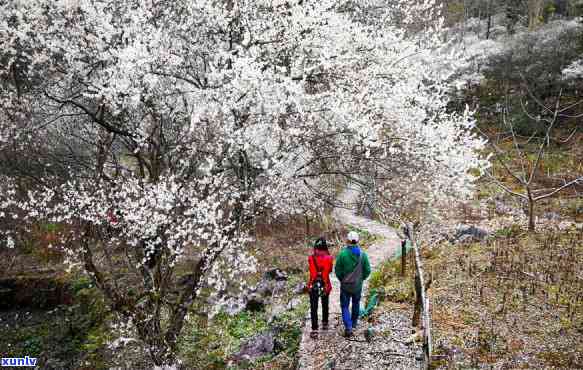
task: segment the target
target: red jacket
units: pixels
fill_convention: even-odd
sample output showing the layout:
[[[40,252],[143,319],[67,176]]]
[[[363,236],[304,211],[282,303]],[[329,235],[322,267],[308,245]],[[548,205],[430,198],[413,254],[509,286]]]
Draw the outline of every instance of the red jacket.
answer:
[[[326,251],[314,249],[314,254],[308,257],[309,266],[310,272],[310,278],[307,288],[311,289],[318,275],[317,270],[321,271],[322,275],[325,285],[325,290],[326,294],[330,294],[332,288],[329,275],[332,270],[333,266],[333,257]],[[317,263],[318,268],[315,267]]]

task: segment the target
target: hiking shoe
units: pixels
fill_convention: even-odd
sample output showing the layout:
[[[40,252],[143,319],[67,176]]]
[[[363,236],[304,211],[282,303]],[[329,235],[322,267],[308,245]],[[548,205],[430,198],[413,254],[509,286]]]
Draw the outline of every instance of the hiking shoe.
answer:
[[[344,336],[345,338],[349,338],[353,336],[353,334],[352,330],[348,329],[345,329]]]
[[[325,323],[322,323],[322,330],[327,331],[329,328],[329,326],[327,322],[323,322]]]
[[[317,339],[318,337],[318,332],[316,331],[312,331],[310,334],[310,338],[313,339]]]

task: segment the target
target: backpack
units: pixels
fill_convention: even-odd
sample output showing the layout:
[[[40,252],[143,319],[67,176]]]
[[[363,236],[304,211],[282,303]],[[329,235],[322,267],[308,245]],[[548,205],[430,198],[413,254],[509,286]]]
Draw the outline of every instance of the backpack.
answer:
[[[325,296],[325,284],[322,275],[322,270],[320,270],[318,265],[316,256],[312,255],[312,258],[317,272],[317,276],[312,287],[312,291],[319,297],[321,297]]]
[[[352,272],[345,276],[341,282],[341,289],[351,294],[355,294],[358,293],[362,277],[362,253],[361,251],[357,264]]]

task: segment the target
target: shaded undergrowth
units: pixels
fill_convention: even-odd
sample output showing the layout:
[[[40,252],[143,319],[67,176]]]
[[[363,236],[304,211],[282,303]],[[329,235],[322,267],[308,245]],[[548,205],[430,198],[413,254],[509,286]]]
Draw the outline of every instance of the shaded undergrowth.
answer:
[[[102,296],[86,277],[78,277],[70,279],[71,300],[70,304],[57,306],[50,310],[35,308],[16,308],[0,312],[0,323],[2,327],[2,334],[0,338],[0,357],[21,357],[28,356],[38,358],[38,363],[45,369],[103,369],[107,368],[105,345],[110,338],[105,323],[109,314]]]
[[[198,317],[190,320],[181,341],[181,357],[186,368],[209,369],[293,369],[295,365],[295,359],[301,337],[301,326],[307,311],[307,306],[305,302],[293,309],[285,312],[270,320],[267,312],[248,312],[244,311],[235,315],[221,313],[210,320]],[[274,351],[264,356],[250,360],[237,361],[235,355],[243,343],[257,335],[271,333],[274,338]]]

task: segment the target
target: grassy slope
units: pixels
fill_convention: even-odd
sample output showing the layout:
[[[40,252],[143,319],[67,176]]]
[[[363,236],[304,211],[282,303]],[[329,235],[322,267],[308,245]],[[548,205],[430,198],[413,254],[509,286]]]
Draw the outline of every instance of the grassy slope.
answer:
[[[486,180],[479,184],[475,201],[463,207],[464,215],[459,215],[458,222],[472,222],[494,225],[494,236],[487,241],[467,245],[433,244],[425,256],[434,280],[430,293],[433,303],[433,316],[437,353],[443,356],[443,360],[435,364],[457,368],[499,366],[533,368],[583,368],[583,343],[580,338],[583,334],[583,280],[580,273],[583,269],[583,231],[569,224],[583,222],[583,186],[568,190],[537,204],[535,211],[539,219],[536,233],[525,232],[526,216],[514,219],[496,211],[496,200],[511,206],[521,208],[517,201]],[[561,178],[572,179],[577,174],[583,173],[583,134],[578,132],[567,142],[552,141],[537,170],[535,188],[547,189],[561,184]],[[482,128],[508,154],[502,158],[512,170],[518,170],[523,163],[533,162],[537,147],[523,137],[519,139],[519,146],[527,152],[527,161],[521,162],[512,150],[514,143],[498,122],[500,117],[481,114],[479,121]],[[470,94],[479,97],[482,106],[488,107],[501,99],[500,91],[488,87],[488,83]],[[517,191],[522,190],[504,170],[500,162],[494,162],[494,171],[510,188]],[[572,119],[560,123],[556,138],[566,139],[580,122]],[[552,213],[558,218],[554,221],[546,220],[542,217]],[[486,219],[471,219],[476,214],[487,214]]]

